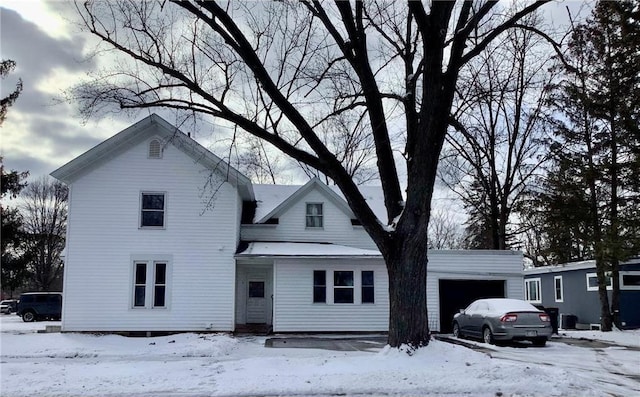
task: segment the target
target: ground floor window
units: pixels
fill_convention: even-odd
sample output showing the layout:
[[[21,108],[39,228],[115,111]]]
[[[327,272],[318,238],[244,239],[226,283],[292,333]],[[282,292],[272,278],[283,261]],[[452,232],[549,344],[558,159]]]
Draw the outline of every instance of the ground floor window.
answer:
[[[132,306],[135,308],[165,308],[167,305],[168,281],[168,274],[169,262],[165,260],[138,260],[134,261],[133,272],[133,277]]]
[[[313,303],[326,303],[326,271],[322,270],[315,270],[313,276]]]
[[[354,271],[334,271],[334,303],[354,303]]]
[[[374,303],[374,271],[362,271],[361,277],[362,303]]]
[[[534,279],[525,279],[525,300],[526,300],[532,303],[541,303],[541,278],[536,278]]]
[[[555,276],[554,279],[555,300],[555,302],[563,302],[563,281],[562,276]]]
[[[586,275],[587,291],[598,291],[598,284],[597,273],[587,273]],[[605,272],[606,288],[608,290],[612,290],[613,285],[611,276],[611,272]]]
[[[375,294],[374,271],[368,270],[359,271],[347,270],[313,270],[313,303],[344,304],[370,304],[375,303]]]
[[[620,288],[626,290],[640,290],[640,271],[620,271]]]

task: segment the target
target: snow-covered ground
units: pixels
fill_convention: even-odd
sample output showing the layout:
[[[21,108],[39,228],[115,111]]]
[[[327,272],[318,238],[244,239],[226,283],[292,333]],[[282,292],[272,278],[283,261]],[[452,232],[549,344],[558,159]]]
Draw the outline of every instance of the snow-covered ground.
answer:
[[[56,322],[24,323],[16,316],[1,315],[0,320],[0,395],[6,397],[29,396],[194,396],[319,395],[522,396],[640,396],[640,331],[602,333],[594,331],[566,332],[564,337],[604,339],[635,348],[612,347],[586,348],[553,341],[543,348],[496,347],[478,343],[491,350],[488,354],[435,340],[412,356],[395,349],[373,347],[368,351],[341,352],[328,350],[264,348],[265,337],[233,337],[221,334],[179,334],[165,337],[133,338],[111,335],[40,333],[34,332]]]

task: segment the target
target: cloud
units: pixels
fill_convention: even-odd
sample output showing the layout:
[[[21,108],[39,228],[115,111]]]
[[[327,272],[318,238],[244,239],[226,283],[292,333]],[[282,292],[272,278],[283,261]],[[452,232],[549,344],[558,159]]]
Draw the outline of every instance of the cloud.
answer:
[[[83,61],[83,53],[87,40],[82,37],[52,37],[36,24],[25,19],[16,11],[0,7],[0,46],[2,59],[11,59],[17,62],[17,68],[3,82],[2,95],[13,89],[18,78],[23,79],[24,89],[14,105],[9,109],[6,121],[2,126],[2,149],[1,154],[7,167],[19,170],[29,170],[33,179],[49,173],[117,131],[111,131],[95,126],[83,126],[72,105],[58,100],[62,90],[74,84],[96,65],[91,61]]]

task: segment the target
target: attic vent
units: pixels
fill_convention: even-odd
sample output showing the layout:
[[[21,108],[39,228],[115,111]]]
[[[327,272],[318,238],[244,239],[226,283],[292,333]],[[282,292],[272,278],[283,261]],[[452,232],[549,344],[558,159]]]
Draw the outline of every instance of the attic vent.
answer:
[[[149,148],[148,157],[152,159],[157,159],[161,158],[162,152],[162,146],[159,140],[155,139],[149,143]]]

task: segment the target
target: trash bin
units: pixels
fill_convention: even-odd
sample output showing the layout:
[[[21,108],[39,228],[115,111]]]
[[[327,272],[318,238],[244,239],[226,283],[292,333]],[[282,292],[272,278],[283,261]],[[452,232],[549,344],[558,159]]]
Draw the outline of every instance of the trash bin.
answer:
[[[559,318],[559,309],[557,308],[544,308],[545,313],[550,316],[550,321],[553,331],[554,334],[558,334]]]
[[[563,314],[562,317],[562,329],[564,329],[571,330],[576,329],[577,317],[576,315],[568,314]]]

